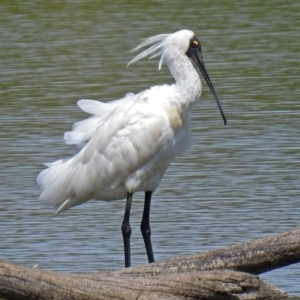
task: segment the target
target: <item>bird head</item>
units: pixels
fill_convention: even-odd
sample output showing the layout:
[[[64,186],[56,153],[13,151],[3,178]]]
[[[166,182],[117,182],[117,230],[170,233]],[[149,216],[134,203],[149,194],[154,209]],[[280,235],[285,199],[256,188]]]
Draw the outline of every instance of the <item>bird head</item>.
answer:
[[[160,69],[164,60],[166,53],[172,49],[185,55],[192,61],[196,69],[200,70],[210,89],[216,100],[217,104],[219,108],[224,121],[225,126],[227,124],[227,120],[223,109],[220,101],[214,87],[212,82],[209,76],[204,63],[200,41],[196,37],[194,32],[184,29],[171,34],[162,34],[150,37],[144,40],[135,48],[130,52],[134,52],[146,46],[153,45],[139,54],[130,61],[128,65],[137,61],[145,57],[149,56],[150,59],[155,57],[160,56],[159,69]]]

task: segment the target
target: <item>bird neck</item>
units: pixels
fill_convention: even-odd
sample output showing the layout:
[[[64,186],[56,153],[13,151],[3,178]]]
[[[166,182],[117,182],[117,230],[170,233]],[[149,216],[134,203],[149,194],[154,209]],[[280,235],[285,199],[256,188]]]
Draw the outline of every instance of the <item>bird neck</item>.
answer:
[[[186,102],[187,106],[198,100],[201,94],[202,87],[199,75],[192,63],[187,56],[180,53],[172,52],[171,56],[167,55],[166,60],[170,70],[176,82],[174,85],[178,87],[178,91],[182,94],[182,101]]]

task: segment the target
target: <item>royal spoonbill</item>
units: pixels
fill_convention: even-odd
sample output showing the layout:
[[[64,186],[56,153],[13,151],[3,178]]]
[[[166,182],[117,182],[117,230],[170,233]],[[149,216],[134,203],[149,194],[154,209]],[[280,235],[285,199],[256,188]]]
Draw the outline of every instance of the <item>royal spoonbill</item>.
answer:
[[[125,213],[121,228],[123,237],[125,257],[125,267],[131,267],[130,246],[130,213],[133,194],[138,191],[143,191],[145,195],[144,209],[141,224],[141,228],[149,263],[155,262],[150,238],[151,234],[149,221],[151,197],[169,166],[176,156],[182,155],[191,145],[191,112],[194,102],[199,99],[202,89],[200,78],[196,68],[200,70],[216,100],[225,124],[227,123],[225,115],[218,97],[204,64],[200,42],[191,30],[181,30],[171,34],[161,34],[143,40],[133,51],[139,50],[143,47],[150,46],[131,60],[129,64],[133,63],[147,56],[151,58],[160,56],[159,67],[165,62],[168,66],[175,80],[174,84],[154,86],[137,94],[129,93],[124,98],[105,103],[93,100],[80,100],[77,105],[84,111],[92,115],[87,119],[74,124],[72,131],[65,133],[64,137],[66,144],[76,144],[82,149],[71,158],[59,160],[52,163],[46,164],[47,168],[38,175],[37,181],[41,188],[40,200],[57,208],[56,213],[60,213],[74,206],[79,205],[91,199],[108,200],[126,199]]]

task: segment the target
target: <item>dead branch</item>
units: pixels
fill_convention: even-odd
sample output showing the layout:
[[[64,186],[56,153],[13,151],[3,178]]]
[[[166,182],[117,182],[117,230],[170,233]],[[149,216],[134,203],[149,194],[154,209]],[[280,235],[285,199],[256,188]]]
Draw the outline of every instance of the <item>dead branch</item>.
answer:
[[[286,294],[270,284],[259,279],[256,274],[282,267],[300,261],[300,227],[271,237],[260,239],[207,252],[185,256],[151,264],[110,272],[67,274],[23,266],[8,262],[0,261],[0,297],[7,299],[40,299],[44,300],[55,299],[91,300],[98,299],[150,300],[163,299],[236,299],[274,299],[286,297]]]

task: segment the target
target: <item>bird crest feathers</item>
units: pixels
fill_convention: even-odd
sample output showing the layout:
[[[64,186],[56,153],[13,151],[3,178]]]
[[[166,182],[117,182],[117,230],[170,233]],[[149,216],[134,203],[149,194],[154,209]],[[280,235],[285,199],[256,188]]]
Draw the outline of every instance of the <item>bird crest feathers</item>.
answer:
[[[149,56],[149,60],[155,57],[160,56],[159,66],[159,70],[160,70],[163,63],[164,57],[164,43],[165,39],[171,34],[160,34],[142,40],[142,42],[135,48],[130,51],[130,53],[131,53],[135,52],[146,46],[153,45],[136,56],[129,62],[127,66],[139,60]]]
[[[150,37],[145,39],[135,48],[130,51],[130,53],[137,51],[144,47],[151,46],[139,54],[130,61],[127,66],[143,58],[148,57],[151,59],[155,57],[160,56],[159,64],[158,68],[161,69],[162,64],[167,58],[167,54],[170,49],[170,46],[177,48],[180,52],[185,53],[189,46],[189,42],[191,38],[195,35],[192,31],[184,29],[171,34],[161,34]]]

